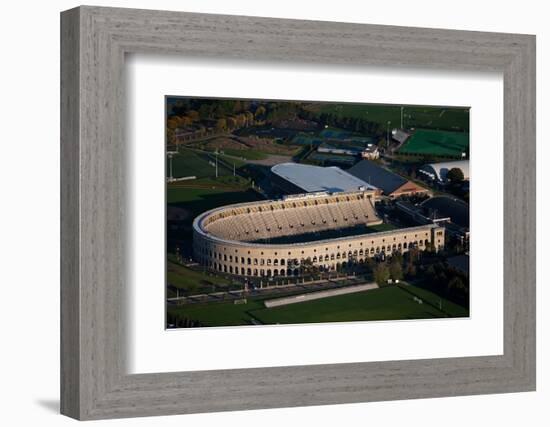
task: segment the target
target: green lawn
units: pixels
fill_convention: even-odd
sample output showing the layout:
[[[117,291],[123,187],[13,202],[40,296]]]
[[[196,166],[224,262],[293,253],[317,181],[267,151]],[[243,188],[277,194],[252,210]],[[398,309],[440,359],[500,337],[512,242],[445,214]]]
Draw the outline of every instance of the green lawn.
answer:
[[[230,280],[215,274],[193,270],[184,266],[168,261],[167,264],[167,283],[185,292],[190,292],[195,294],[205,292],[209,293],[218,290],[212,287],[218,287],[225,288],[231,284]]]
[[[233,164],[237,169],[247,164],[247,161],[234,157],[229,156],[224,154],[219,154],[219,159],[224,162],[228,164],[233,168]]]
[[[409,128],[420,128],[424,127],[434,129],[459,130],[469,130],[469,108],[456,107],[405,106],[403,114],[404,118],[404,127]],[[397,105],[342,104],[334,104],[328,103],[320,106],[318,105],[311,106],[315,111],[334,113],[341,117],[348,117],[352,118],[359,117],[378,124],[385,129],[389,120],[391,122],[390,128],[400,127],[401,123],[401,106]]]
[[[207,153],[201,153],[191,150],[183,148],[179,148],[179,154],[175,154],[172,159],[172,176],[176,178],[180,177],[195,176],[198,178],[210,177],[214,177],[216,173],[215,163],[208,155]],[[220,161],[218,164],[218,175],[232,175],[233,172],[232,168],[224,166]],[[166,161],[166,174],[169,175],[169,158]]]
[[[194,215],[197,215],[208,210],[218,207],[230,204],[256,201],[263,199],[260,195],[252,190],[246,189],[234,189],[234,190],[222,188],[187,188],[168,188],[167,195],[167,203],[179,206],[188,210]]]
[[[248,160],[261,160],[267,158],[268,154],[264,152],[257,150],[249,149],[245,150],[231,149],[224,149],[223,152],[227,155],[245,159]]]
[[[248,314],[248,310],[259,309],[264,305],[259,301],[249,299],[246,304],[235,304],[232,302],[228,302],[204,304],[196,304],[180,306],[172,306],[168,308],[169,312],[183,317],[189,319],[200,321],[203,326],[228,326],[249,325],[253,324],[251,316]]]
[[[429,303],[439,309],[441,302],[441,311],[452,317],[464,317],[468,316],[468,310],[462,306],[440,297],[436,294],[428,290],[415,286],[410,285],[408,286],[402,286],[403,290],[411,294],[413,294],[422,299],[425,303]]]
[[[468,310],[443,299],[442,303],[442,312],[439,308],[439,297],[431,292],[410,285],[408,286],[389,286],[359,293],[337,296],[278,307],[268,308],[264,307],[261,299],[249,299],[247,304],[234,304],[230,302],[186,305],[168,308],[170,312],[186,318],[199,321],[206,326],[228,326],[252,324],[253,319],[264,324],[291,324],[308,323],[354,321],[421,319],[448,317],[463,317],[468,316]],[[424,300],[424,304],[418,304],[413,298],[412,292]]]
[[[380,223],[382,224],[374,225],[370,225],[366,228],[374,233],[393,230],[399,228],[395,226],[395,225],[387,223]]]
[[[462,132],[439,131],[426,129],[417,129],[414,133],[404,145],[399,149],[399,153],[406,154],[442,156],[450,156],[460,158],[463,152],[468,153],[469,147],[469,134]]]

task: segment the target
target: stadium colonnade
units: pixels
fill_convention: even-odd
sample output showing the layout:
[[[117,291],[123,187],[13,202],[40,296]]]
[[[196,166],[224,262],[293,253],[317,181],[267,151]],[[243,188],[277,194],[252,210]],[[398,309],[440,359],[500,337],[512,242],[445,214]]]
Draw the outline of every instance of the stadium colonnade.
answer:
[[[230,205],[210,210],[196,217],[193,223],[193,247],[195,260],[211,269],[219,272],[241,276],[260,277],[282,277],[299,275],[304,272],[304,265],[315,266],[321,271],[331,271],[345,268],[353,263],[363,263],[366,259],[399,252],[404,253],[412,248],[440,250],[444,245],[444,228],[434,224],[376,232],[370,232],[369,228],[382,223],[374,208],[377,194],[373,189],[335,193],[322,193],[288,196],[282,199]]]

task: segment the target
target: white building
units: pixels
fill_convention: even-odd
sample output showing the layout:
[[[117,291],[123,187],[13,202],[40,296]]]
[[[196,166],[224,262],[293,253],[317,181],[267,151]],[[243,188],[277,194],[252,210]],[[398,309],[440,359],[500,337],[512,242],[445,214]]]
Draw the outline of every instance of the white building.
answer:
[[[469,160],[462,160],[460,161],[454,161],[435,163],[427,164],[418,169],[418,172],[425,177],[433,181],[441,182],[443,183],[447,181],[447,174],[451,169],[456,168],[460,169],[464,176],[464,180],[469,180]]]

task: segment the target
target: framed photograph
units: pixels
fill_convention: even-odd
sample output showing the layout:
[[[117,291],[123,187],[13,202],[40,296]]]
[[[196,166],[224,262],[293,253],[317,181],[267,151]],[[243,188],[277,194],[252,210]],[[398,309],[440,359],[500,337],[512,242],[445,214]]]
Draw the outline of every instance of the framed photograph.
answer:
[[[469,108],[244,99],[194,98],[167,96],[167,166],[166,280],[168,328],[293,324],[327,322],[451,318],[469,317]]]
[[[61,13],[61,162],[62,168],[61,413],[81,420],[314,405],[535,390],[535,36],[94,7],[84,6]]]

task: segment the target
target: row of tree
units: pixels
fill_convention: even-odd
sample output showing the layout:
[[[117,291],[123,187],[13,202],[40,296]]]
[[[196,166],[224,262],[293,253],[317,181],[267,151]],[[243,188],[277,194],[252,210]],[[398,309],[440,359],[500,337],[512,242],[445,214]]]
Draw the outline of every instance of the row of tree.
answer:
[[[292,102],[270,102],[239,100],[184,99],[169,104],[167,122],[168,129],[182,128],[194,124],[215,122],[220,129],[224,126],[230,129],[242,127],[253,124],[254,120],[268,123],[297,117],[303,110],[300,103]]]

